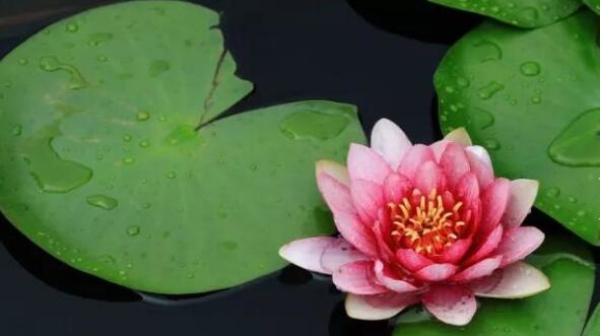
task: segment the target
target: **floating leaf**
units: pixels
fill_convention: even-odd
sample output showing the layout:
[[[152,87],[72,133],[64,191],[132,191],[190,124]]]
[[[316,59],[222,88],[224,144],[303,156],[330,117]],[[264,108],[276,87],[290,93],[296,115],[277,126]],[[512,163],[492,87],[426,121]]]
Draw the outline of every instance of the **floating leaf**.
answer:
[[[590,319],[583,335],[584,336],[595,336],[600,335],[600,305],[596,307],[596,308]]]
[[[265,275],[285,265],[276,252],[282,244],[301,237],[332,233],[332,221],[314,185],[314,162],[322,158],[343,159],[349,143],[365,141],[353,106],[325,101],[300,102],[262,109],[218,120],[212,120],[247,94],[253,85],[234,76],[236,64],[224,47],[216,13],[189,3],[165,1],[146,1],[125,3],[93,10],[52,25],[14,50],[0,64],[0,205],[7,218],[36,244],[73,267],[134,289],[164,293],[194,293],[229,287]]]
[[[595,12],[599,14],[600,14],[600,0],[583,0],[584,3],[591,9]]]
[[[600,63],[596,38],[600,17],[587,10],[582,10],[572,17],[549,26],[525,33],[521,30],[493,22],[487,22],[467,35],[452,48],[439,67],[434,79],[440,102],[440,120],[444,133],[455,127],[466,127],[477,143],[486,146],[489,150],[499,175],[515,178],[533,178],[541,181],[541,189],[536,205],[571,230],[593,244],[600,245],[599,205],[600,191]]]
[[[534,28],[548,25],[567,17],[576,12],[581,5],[581,0],[519,0],[515,1],[497,0],[428,0],[431,2],[457,9],[484,15],[512,25],[524,28]]]
[[[398,324],[393,334],[395,336],[473,336],[477,335],[494,336],[544,336],[548,335],[579,336],[584,326],[594,285],[595,269],[592,257],[585,247],[579,246],[575,240],[549,236],[541,249],[529,258],[529,262],[542,269],[549,278],[552,286],[548,291],[526,299],[511,300],[497,299],[478,299],[481,305],[471,323],[463,327],[450,326],[435,320],[422,310],[418,311],[414,310],[400,316]]]

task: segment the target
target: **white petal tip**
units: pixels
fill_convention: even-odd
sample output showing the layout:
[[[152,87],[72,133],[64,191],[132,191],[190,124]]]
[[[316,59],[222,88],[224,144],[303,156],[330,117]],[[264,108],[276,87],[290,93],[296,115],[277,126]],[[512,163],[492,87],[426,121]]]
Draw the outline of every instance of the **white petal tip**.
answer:
[[[472,141],[468,133],[465,128],[457,128],[452,131],[446,135],[444,139],[464,146],[470,146],[472,145]]]
[[[550,289],[551,284],[547,276],[542,272],[536,268],[523,262],[519,262],[510,265],[503,270],[501,274],[501,278],[493,288],[480,291],[475,289],[476,295],[480,297],[503,299],[521,299],[536,295]]]
[[[374,307],[366,302],[364,298],[356,295],[348,294],[345,300],[345,306],[346,314],[351,318],[359,320],[369,321],[386,320],[398,314],[404,307],[400,307],[396,308],[392,307],[382,307],[380,308]]]

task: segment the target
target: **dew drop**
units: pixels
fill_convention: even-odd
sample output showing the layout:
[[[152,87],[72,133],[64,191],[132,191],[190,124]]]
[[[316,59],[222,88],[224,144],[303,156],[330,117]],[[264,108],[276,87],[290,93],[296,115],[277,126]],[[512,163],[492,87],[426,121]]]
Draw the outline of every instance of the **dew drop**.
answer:
[[[89,45],[92,46],[98,46],[103,43],[104,43],[113,39],[114,35],[111,33],[96,33],[89,36]]]
[[[150,145],[150,144],[149,140],[143,140],[139,143],[140,147],[145,148],[149,147]]]
[[[22,126],[20,125],[16,125],[13,129],[13,130],[12,134],[16,137],[20,136],[22,133]]]
[[[167,175],[167,178],[170,179],[175,179],[177,175],[176,174],[176,173],[172,171],[173,172],[169,172]]]
[[[480,130],[482,130],[486,129],[490,127],[494,124],[495,120],[494,116],[489,112],[481,109],[477,109],[479,110],[472,114],[471,118],[474,125],[476,127]]]
[[[70,89],[76,90],[84,88],[88,86],[87,82],[76,68],[70,65],[61,63],[56,57],[52,56],[47,56],[40,59],[40,68],[44,71],[48,72],[63,71],[68,73],[70,77],[69,86]]]
[[[473,51],[483,64],[484,62],[495,61],[501,60],[503,55],[502,50],[499,45],[493,42],[486,40],[480,40],[472,45],[477,48]]]
[[[75,22],[71,22],[66,25],[66,30],[69,32],[73,32],[71,33],[77,32],[79,28],[77,23]]]
[[[582,167],[589,166],[600,166],[600,146],[597,145],[600,138],[600,109],[592,109],[581,114],[574,119],[552,142],[548,148],[548,154],[555,163],[566,166]]]
[[[123,161],[126,165],[130,165],[134,163],[135,161],[135,159],[130,157],[123,159]]]
[[[128,227],[126,232],[128,236],[137,236],[140,232],[141,231],[139,226],[135,225],[133,225]]]
[[[118,206],[118,201],[115,199],[111,197],[103,195],[91,195],[86,198],[86,201],[89,205],[100,208],[104,210],[111,210]]]
[[[106,56],[102,55],[101,55],[97,57],[97,61],[98,61],[103,63],[107,61],[109,59]]]
[[[280,124],[280,131],[288,138],[296,140],[308,139],[321,140],[325,140],[336,137],[343,132],[350,123],[350,119],[348,115],[342,112],[331,112],[327,113],[319,111],[308,110],[293,113],[286,116]]]
[[[19,59],[19,61],[18,61],[20,65],[27,65],[29,63],[28,60],[23,58],[24,59]]]
[[[142,111],[141,111],[137,113],[136,118],[137,121],[148,121],[146,120],[150,119],[150,114],[146,112]]]
[[[552,187],[548,189],[545,194],[547,197],[551,197],[554,198],[559,196],[560,194],[560,189],[556,187]]]
[[[483,87],[478,90],[478,96],[480,99],[487,100],[491,98],[496,94],[504,89],[504,85],[496,81],[492,81],[487,85]]]
[[[524,76],[531,77],[539,75],[541,72],[541,68],[538,62],[529,61],[521,64],[520,69],[521,72]]]
[[[484,141],[484,147],[487,149],[492,150],[496,150],[500,149],[500,145],[498,141],[494,139],[488,139]]]
[[[132,140],[132,136],[130,135],[127,135],[123,136],[123,141],[126,142],[130,142]]]

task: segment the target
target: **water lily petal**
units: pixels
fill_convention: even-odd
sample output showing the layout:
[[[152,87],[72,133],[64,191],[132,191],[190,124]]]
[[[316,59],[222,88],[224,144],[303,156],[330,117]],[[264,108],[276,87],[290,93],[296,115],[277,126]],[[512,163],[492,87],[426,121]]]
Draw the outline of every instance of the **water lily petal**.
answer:
[[[487,188],[494,180],[494,173],[492,164],[488,152],[483,147],[479,146],[468,146],[466,150],[470,165],[471,169],[475,174],[482,189]]]
[[[371,135],[371,148],[385,159],[393,170],[396,170],[399,164],[406,153],[412,146],[412,144],[404,132],[394,123],[389,120],[384,118],[379,120],[374,126]]]
[[[510,182],[510,194],[507,208],[501,222],[508,227],[516,227],[520,226],[524,219],[530,212],[536,198],[539,186],[539,182],[535,180],[520,179],[518,180],[514,180]]]
[[[465,146],[470,146],[472,145],[472,141],[468,133],[465,129],[461,127],[453,130],[444,137],[444,141],[445,140],[467,147]]]
[[[471,170],[468,157],[463,147],[460,145],[454,143],[450,143],[446,148],[441,157],[440,164],[443,169],[445,176],[447,176],[450,187],[454,188],[465,174]]]
[[[384,202],[383,193],[383,189],[381,185],[369,181],[358,179],[352,181],[351,188],[351,194],[354,205],[363,223],[373,223],[377,218],[378,210],[382,207]]]
[[[525,258],[539,247],[543,242],[545,237],[544,233],[535,227],[529,226],[521,227],[507,229],[497,249],[496,249],[495,254],[503,256],[501,267],[508,265]]]
[[[352,318],[362,320],[368,320],[372,321],[377,320],[383,320],[388,319],[396,315],[408,307],[419,302],[417,295],[409,294],[385,293],[386,294],[370,295],[363,295],[347,294],[345,302],[345,307],[347,315]]]
[[[431,257],[432,260],[437,263],[446,263],[457,264],[465,255],[471,246],[472,241],[469,237],[465,239],[461,239],[456,241],[449,247],[444,250],[441,255]]]
[[[315,172],[317,177],[323,173],[327,174],[334,178],[338,181],[346,186],[349,186],[350,180],[347,169],[345,166],[337,162],[328,160],[320,160],[316,162],[315,168]]]
[[[322,173],[317,176],[317,185],[324,199],[331,211],[335,213],[340,212],[354,214],[356,212],[349,188],[327,173]]]
[[[423,268],[432,265],[433,261],[422,255],[417,253],[411,249],[399,249],[396,253],[396,257],[401,265],[408,270],[414,272],[418,271]]]
[[[500,265],[503,257],[495,257],[482,260],[469,267],[457,274],[452,278],[452,281],[461,282],[465,282],[480,278],[491,275]]]
[[[424,163],[428,161],[434,161],[435,159],[433,153],[429,147],[421,144],[417,144],[412,147],[404,157],[397,171],[411,180],[415,178],[416,174],[421,168]]]
[[[401,202],[402,198],[406,197],[413,188],[412,184],[409,179],[399,174],[393,173],[387,177],[383,183],[383,192],[384,198],[386,203],[391,202],[397,204]]]
[[[388,292],[389,290],[375,282],[374,268],[374,261],[356,261],[342,266],[334,273],[332,278],[333,282],[339,290],[350,293],[364,295],[380,294]]]
[[[469,286],[478,296],[491,298],[514,299],[518,299],[532,296],[549,289],[551,285],[546,275],[534,267],[522,262],[517,262],[495,272],[491,276],[472,282]]]
[[[322,267],[321,260],[321,256],[326,249],[332,244],[336,242],[337,238],[327,237],[313,237],[309,238],[303,239],[293,241],[281,247],[278,254],[285,260],[302,268],[312,271],[325,274],[331,274],[330,271]]]
[[[435,142],[429,146],[434,155],[436,162],[440,162],[443,153],[446,149],[448,145],[452,143],[451,141],[444,140],[440,140],[436,142]]]
[[[454,285],[437,285],[432,287],[429,291],[423,294],[422,301],[425,308],[438,319],[443,322],[451,325],[462,326],[468,324],[473,317],[477,309],[477,303],[474,295],[472,291],[462,286]]]
[[[377,153],[368,147],[358,144],[351,144],[347,160],[348,172],[351,180],[361,179],[373,182],[381,185],[385,179],[392,171],[388,163]]]
[[[339,232],[343,238],[360,251],[370,256],[375,257],[378,255],[375,239],[371,230],[363,224],[357,215],[340,212],[341,213],[334,213],[334,221]]]
[[[451,264],[434,264],[425,267],[414,273],[415,277],[421,280],[431,282],[437,282],[446,280],[453,276],[458,270],[458,266]]]
[[[495,228],[499,224],[507,206],[510,194],[510,182],[506,179],[501,178],[497,179],[485,189],[482,195],[482,204],[483,208],[481,221],[478,230],[478,235],[480,239],[485,239]]]
[[[416,188],[426,194],[435,189],[439,192],[446,189],[446,178],[441,168],[433,161],[426,161],[421,167],[416,174],[414,183]]]
[[[359,251],[344,239],[342,238],[336,238],[330,245],[325,248],[320,258],[321,268],[331,274],[337,271],[342,266],[351,262],[370,259],[370,257]]]
[[[419,288],[406,281],[398,279],[395,276],[380,260],[375,261],[374,270],[377,282],[392,291],[399,293],[404,293],[417,291]]]
[[[503,236],[504,229],[502,225],[498,225],[487,238],[478,242],[478,245],[464,262],[465,265],[470,265],[485,258],[491,254],[498,246],[502,240]]]
[[[480,188],[476,177],[474,173],[465,173],[456,187],[456,195],[460,197],[460,199],[468,205],[468,206],[479,201],[480,193]]]

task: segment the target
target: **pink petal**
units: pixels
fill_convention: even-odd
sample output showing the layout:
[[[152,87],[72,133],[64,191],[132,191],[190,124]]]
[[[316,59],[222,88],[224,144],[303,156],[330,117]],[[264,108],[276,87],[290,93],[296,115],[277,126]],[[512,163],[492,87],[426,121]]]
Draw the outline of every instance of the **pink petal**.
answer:
[[[328,246],[324,250],[320,258],[321,267],[330,274],[334,273],[342,266],[351,262],[371,259],[369,257],[358,250],[345,240],[341,238],[337,238]]]
[[[412,144],[403,131],[394,123],[387,119],[380,119],[374,126],[371,136],[371,148],[387,161],[392,170],[396,170],[404,155],[412,146]]]
[[[281,247],[278,254],[284,259],[291,263],[308,270],[325,274],[331,274],[331,272],[323,268],[320,261],[322,253],[333,243],[338,239],[330,237],[313,237],[311,238],[301,239],[289,243]]]
[[[378,283],[390,290],[399,293],[413,292],[418,290],[418,288],[406,281],[396,278],[394,274],[388,269],[385,266],[380,260],[375,262],[374,269],[375,275]]]
[[[386,161],[374,151],[365,146],[357,144],[351,144],[348,156],[348,172],[351,180],[361,179],[373,182],[381,185],[385,179],[392,171],[390,167]]]
[[[423,295],[422,300],[424,307],[433,315],[442,322],[452,325],[461,326],[468,324],[473,317],[477,309],[477,303],[473,294],[469,289],[461,286],[438,285],[433,287]]]
[[[385,293],[386,294],[370,295],[363,295],[347,294],[345,302],[345,308],[348,316],[355,319],[364,320],[383,320],[388,319],[396,315],[408,307],[419,302],[418,296],[411,294],[407,294]]]
[[[471,168],[471,171],[475,173],[480,184],[481,188],[487,188],[494,180],[494,174],[492,165],[491,160],[487,151],[483,147],[479,146],[470,146],[466,148],[467,154]]]
[[[523,262],[518,262],[503,269],[497,271],[492,275],[471,283],[469,287],[475,292],[477,296],[493,298],[514,299],[519,299],[535,295],[550,288],[550,283],[547,277],[539,270]]]
[[[403,198],[407,196],[412,189],[412,183],[405,177],[395,173],[393,173],[388,176],[384,182],[384,197],[386,202],[392,202],[396,204],[400,203]]]
[[[452,188],[457,185],[463,176],[470,171],[470,165],[468,157],[463,147],[459,145],[454,143],[450,143],[442,155],[440,162],[440,164],[443,169],[445,175],[447,176],[449,184]]]
[[[429,145],[429,147],[433,153],[436,162],[440,162],[443,153],[446,149],[448,145],[452,143],[452,142],[445,140],[441,140],[439,141],[432,143],[434,144]]]
[[[466,173],[461,179],[456,188],[456,195],[468,206],[478,201],[480,196],[480,192],[479,185],[477,181],[476,176],[472,173]]]
[[[333,161],[327,160],[321,160],[316,162],[315,169],[316,174],[317,178],[320,174],[324,173],[331,176],[339,182],[345,185],[345,186],[349,186],[350,180],[346,167],[339,163]]]
[[[516,227],[520,226],[524,219],[530,212],[536,198],[539,186],[539,182],[534,180],[522,179],[517,180],[510,181],[510,193],[507,208],[501,221],[506,227]]]
[[[343,238],[360,251],[370,256],[377,257],[377,249],[375,239],[371,230],[363,224],[357,215],[340,212],[341,213],[334,213],[334,221],[339,232]]]
[[[419,144],[413,146],[404,157],[397,171],[411,180],[415,178],[416,174],[420,169],[425,162],[434,160],[434,156],[433,153],[429,147],[424,145]]]
[[[432,265],[433,263],[431,260],[422,255],[417,253],[411,249],[400,249],[396,252],[396,256],[399,262],[408,270],[414,272],[418,271],[423,268]]]
[[[449,247],[444,250],[441,255],[430,258],[437,263],[446,263],[457,264],[464,256],[471,246],[471,238],[461,239],[455,242]]]
[[[379,209],[383,207],[383,189],[381,185],[369,181],[358,179],[352,181],[351,188],[351,194],[353,202],[359,216],[364,223],[372,224],[376,220]]]
[[[387,262],[393,262],[394,257],[394,253],[392,251],[389,246],[389,242],[387,240],[388,236],[384,233],[385,228],[383,227],[384,219],[375,223],[373,230],[375,238],[379,252],[379,257],[383,260]]]
[[[416,174],[415,179],[415,187],[421,191],[426,194],[435,189],[439,192],[446,189],[446,178],[441,168],[433,161],[426,161],[421,167]]]
[[[494,258],[490,258],[480,261],[457,274],[452,278],[452,281],[461,282],[465,282],[480,278],[491,275],[500,265],[502,258],[500,257],[496,257]]]
[[[429,282],[436,282],[443,281],[448,279],[454,275],[458,269],[457,265],[449,264],[432,264],[434,265],[427,266],[414,273],[415,277],[421,280]]]
[[[444,140],[456,143],[465,147],[467,146],[471,146],[472,145],[472,141],[468,133],[465,129],[461,127],[453,130],[444,137]]]
[[[496,180],[491,184],[485,190],[481,198],[482,200],[483,211],[480,225],[478,229],[478,234],[482,239],[491,233],[499,223],[506,209],[510,193],[510,181],[501,178]]]
[[[479,246],[475,248],[473,253],[470,256],[463,264],[469,265],[474,263],[485,258],[491,254],[497,248],[501,241],[503,237],[503,233],[504,229],[502,225],[498,225],[490,235],[484,239],[479,242]]]
[[[324,199],[331,211],[335,213],[340,212],[348,213],[352,214],[356,213],[349,188],[327,173],[322,173],[317,176],[317,185]]]
[[[501,267],[508,265],[525,258],[539,247],[545,239],[545,234],[535,227],[527,226],[521,227],[507,229],[498,247],[494,253],[503,257]]]
[[[362,295],[366,295],[379,294],[388,292],[388,289],[376,283],[373,269],[374,265],[373,261],[357,261],[352,263],[346,264],[341,267],[334,273],[332,278],[333,282],[339,290],[350,293]]]

